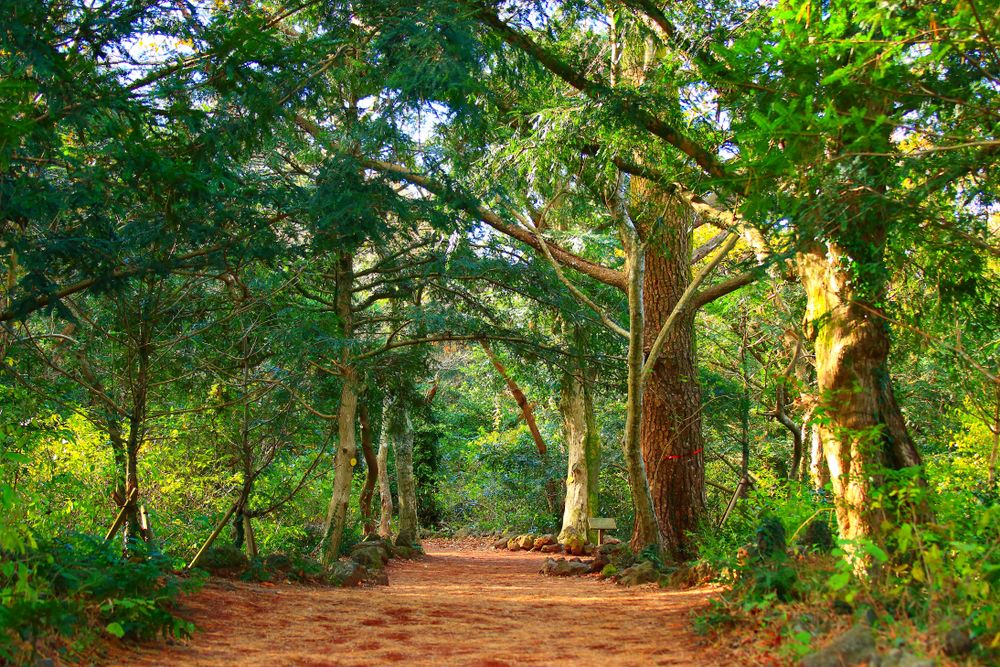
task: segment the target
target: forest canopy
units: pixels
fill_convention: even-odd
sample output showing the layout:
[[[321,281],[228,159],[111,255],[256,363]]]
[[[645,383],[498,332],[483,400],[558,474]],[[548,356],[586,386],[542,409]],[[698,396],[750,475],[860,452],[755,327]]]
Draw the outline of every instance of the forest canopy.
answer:
[[[172,611],[175,599],[202,581],[193,572],[234,562],[245,576],[267,579],[286,560],[303,580],[343,584],[346,559],[373,540],[418,556],[423,535],[547,536],[568,556],[601,550],[591,518],[613,518],[629,559],[725,586],[704,624],[781,623],[782,606],[803,602],[873,616],[924,652],[989,663],[1000,648],[1000,11],[983,0],[560,1],[4,0],[0,34],[0,663],[55,649],[77,660],[97,636],[187,635],[195,628]],[[823,632],[790,628],[785,635],[789,660],[816,648]],[[971,647],[950,652],[957,631]]]

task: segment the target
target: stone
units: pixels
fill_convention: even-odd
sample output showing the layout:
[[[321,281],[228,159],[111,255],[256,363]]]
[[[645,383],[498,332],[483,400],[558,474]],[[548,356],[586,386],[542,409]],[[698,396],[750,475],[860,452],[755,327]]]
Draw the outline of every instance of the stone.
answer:
[[[559,553],[563,551],[562,545],[556,544],[548,544],[541,547],[540,551],[544,553]]]
[[[468,528],[463,527],[459,529],[459,530],[455,532],[453,537],[456,539],[464,539],[470,537],[470,532]]]
[[[423,551],[420,547],[414,546],[398,545],[393,547],[393,553],[394,557],[402,559],[415,559],[420,557],[423,555]]]
[[[617,583],[626,586],[632,586],[650,583],[657,582],[659,578],[659,574],[651,561],[643,561],[622,571],[618,576]]]
[[[605,554],[599,552],[590,563],[590,573],[601,573],[605,567],[610,564],[610,558]]]
[[[534,540],[533,545],[533,549],[541,551],[542,547],[556,543],[557,539],[555,535],[551,534],[547,534],[539,537]]]
[[[616,576],[620,570],[612,564],[607,564],[601,571],[599,577],[601,579],[605,579]]]
[[[365,579],[368,573],[365,567],[351,560],[338,562],[334,567],[327,580],[331,585],[343,587],[355,587],[361,584]]]
[[[525,534],[517,537],[517,545],[519,549],[526,550],[530,550],[534,545],[534,537],[529,534]]]
[[[951,657],[960,657],[970,653],[973,647],[973,642],[968,633],[960,628],[953,628],[946,633],[943,643],[943,649],[945,654]]]
[[[874,636],[870,627],[864,623],[859,623],[835,639],[825,647],[803,658],[800,663],[800,667],[839,667],[867,662],[874,662],[876,657]]]
[[[897,648],[882,656],[878,657],[871,662],[872,667],[935,667],[935,663],[932,659],[926,658],[922,658],[913,654]]]
[[[382,551],[373,547],[367,547],[353,550],[349,558],[368,569],[373,570],[378,570],[383,569],[387,560]]]
[[[381,585],[386,586],[389,584],[389,580],[387,572],[384,569],[373,572],[369,572],[365,579],[364,578],[365,583],[373,585]]]
[[[516,551],[520,549],[518,541],[518,537],[511,537],[507,542],[507,548],[512,551]]]
[[[206,550],[199,562],[198,567],[208,570],[214,574],[238,574],[247,569],[249,562],[242,550],[230,544],[213,546]]]
[[[590,573],[590,565],[579,561],[567,560],[563,558],[558,559],[548,558],[544,562],[539,573],[549,576],[580,576]]]
[[[616,553],[624,548],[619,541],[613,542],[607,541],[598,547],[598,552],[604,554],[610,555]]]
[[[622,540],[612,537],[605,537],[602,545],[620,545]]]
[[[394,549],[392,544],[377,538],[370,538],[351,546],[350,553],[352,554],[358,551],[368,549],[374,549],[380,554],[385,562],[392,558]]]
[[[263,560],[265,568],[271,571],[282,572],[287,572],[292,570],[294,566],[292,560],[288,555],[281,553],[273,553],[267,555]]]
[[[510,537],[504,536],[495,540],[492,546],[495,549],[504,549],[508,548],[508,542],[510,541]]]

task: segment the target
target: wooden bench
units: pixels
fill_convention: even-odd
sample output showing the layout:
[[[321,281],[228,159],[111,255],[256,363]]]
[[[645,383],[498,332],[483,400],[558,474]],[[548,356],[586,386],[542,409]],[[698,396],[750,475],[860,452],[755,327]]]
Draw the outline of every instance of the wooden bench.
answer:
[[[590,517],[588,522],[590,530],[597,530],[598,534],[598,539],[597,544],[599,545],[603,544],[603,534],[605,530],[615,530],[617,527],[616,522],[614,518]]]

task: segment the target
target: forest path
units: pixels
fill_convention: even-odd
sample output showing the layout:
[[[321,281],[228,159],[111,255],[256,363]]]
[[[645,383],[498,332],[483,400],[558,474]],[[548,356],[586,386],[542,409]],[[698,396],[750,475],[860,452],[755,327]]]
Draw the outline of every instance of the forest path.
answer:
[[[493,551],[479,541],[428,541],[425,560],[391,562],[388,587],[337,589],[286,584],[264,585],[214,579],[200,592],[185,600],[185,615],[200,628],[191,641],[146,643],[114,655],[108,665],[151,666],[171,665],[299,667],[385,665],[462,665],[488,667],[565,664],[582,665],[716,665],[717,658],[690,632],[690,612],[706,604],[707,590],[662,591],[652,585],[627,589],[591,578],[556,578],[537,574],[545,555],[526,552]]]

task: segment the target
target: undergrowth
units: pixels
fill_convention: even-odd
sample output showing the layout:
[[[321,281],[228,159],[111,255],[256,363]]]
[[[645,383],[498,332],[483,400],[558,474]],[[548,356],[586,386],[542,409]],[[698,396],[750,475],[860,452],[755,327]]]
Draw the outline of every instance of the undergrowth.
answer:
[[[57,655],[75,660],[102,635],[120,638],[146,638],[158,635],[176,637],[189,637],[195,627],[174,613],[174,603],[181,594],[196,589],[204,579],[197,574],[182,577],[173,573],[173,564],[162,554],[148,551],[142,543],[131,544],[128,557],[122,556],[120,543],[106,542],[97,537],[78,534],[43,540],[22,534],[17,542],[8,534],[0,570],[0,663],[25,664],[39,655]]]
[[[751,650],[791,662],[822,647],[831,638],[856,622],[872,625],[881,652],[896,649],[945,660],[945,664],[996,664],[1000,656],[1000,505],[969,493],[936,499],[916,482],[901,493],[911,496],[873,499],[881,508],[906,507],[900,500],[932,503],[934,521],[919,522],[900,515],[885,523],[882,539],[835,540],[834,508],[821,496],[795,487],[782,493],[754,493],[724,527],[710,526],[698,532],[700,561],[726,588],[695,621],[698,631],[725,637],[731,646],[746,642],[756,647]]]

